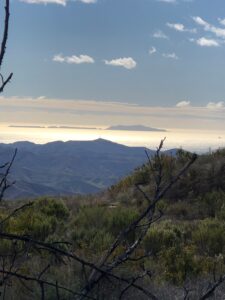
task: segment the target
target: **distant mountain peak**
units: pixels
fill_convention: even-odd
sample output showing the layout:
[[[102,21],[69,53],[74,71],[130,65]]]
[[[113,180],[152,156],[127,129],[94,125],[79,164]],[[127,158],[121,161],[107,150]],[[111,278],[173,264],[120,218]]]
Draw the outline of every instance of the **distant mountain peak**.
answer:
[[[112,145],[112,144],[122,146],[126,146],[121,144],[105,139],[101,138],[98,138],[98,139],[91,141],[94,142],[95,142],[103,144],[107,144]]]
[[[99,138],[93,141],[97,142],[111,142],[111,141],[101,138]]]

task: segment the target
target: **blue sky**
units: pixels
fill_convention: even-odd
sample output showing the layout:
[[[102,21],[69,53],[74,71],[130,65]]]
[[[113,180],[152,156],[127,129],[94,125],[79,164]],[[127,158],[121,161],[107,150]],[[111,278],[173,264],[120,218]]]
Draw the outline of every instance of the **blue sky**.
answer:
[[[174,107],[178,104],[178,108],[199,107],[220,110],[220,128],[221,126],[221,110],[224,116],[225,80],[225,7],[224,0],[86,0],[69,1],[65,0],[12,0],[11,5],[11,19],[10,34],[4,71],[14,71],[14,78],[5,91],[4,97],[36,98],[56,99],[89,100],[109,102],[122,102],[130,105],[135,104],[145,107]]]

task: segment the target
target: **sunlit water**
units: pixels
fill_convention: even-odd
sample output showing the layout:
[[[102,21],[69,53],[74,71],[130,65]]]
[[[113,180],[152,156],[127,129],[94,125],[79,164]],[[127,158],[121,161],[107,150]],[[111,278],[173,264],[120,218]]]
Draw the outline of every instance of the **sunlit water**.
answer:
[[[100,138],[130,146],[142,146],[153,149],[156,148],[162,138],[166,137],[165,147],[166,149],[177,148],[181,148],[198,152],[206,152],[210,150],[214,150],[220,148],[225,147],[225,130],[218,131],[170,129],[166,132],[117,131],[112,131],[97,129],[79,129],[47,128],[31,128],[9,127],[9,124],[0,124],[0,142],[5,143],[11,143],[17,141],[29,141],[41,144],[58,140],[66,141],[71,140],[94,140]]]

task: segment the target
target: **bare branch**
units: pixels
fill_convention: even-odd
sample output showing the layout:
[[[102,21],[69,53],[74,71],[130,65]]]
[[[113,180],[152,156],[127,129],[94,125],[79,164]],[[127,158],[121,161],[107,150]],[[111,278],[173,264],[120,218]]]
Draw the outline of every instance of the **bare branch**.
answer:
[[[13,211],[13,212],[0,222],[0,227],[7,221],[14,216],[20,211],[24,210],[25,208],[30,207],[33,205],[33,202],[28,202],[30,203],[27,203],[14,210]]]
[[[0,56],[0,70],[3,63],[4,56],[5,56],[7,40],[8,38],[9,25],[10,11],[10,0],[5,0],[5,15],[4,26],[3,35],[1,43]],[[2,75],[1,76],[2,83],[0,86],[0,93],[3,92],[4,88],[9,82],[11,79],[13,75],[13,73],[11,73],[7,78],[5,81]]]
[[[5,87],[10,81],[12,79],[13,73],[10,73],[10,74],[5,81],[3,77],[1,78],[3,78],[2,85],[0,87],[0,93],[2,93]]]
[[[221,284],[225,282],[225,275],[221,277],[220,278],[220,279],[207,290],[205,294],[200,297],[199,300],[203,300],[207,299],[213,295],[215,291]]]
[[[18,258],[19,252],[16,247],[11,259],[11,264],[3,267],[0,271],[3,275],[3,282],[5,283],[11,277],[17,278],[21,281],[30,281],[35,282],[39,286],[41,293],[41,299],[45,299],[45,288],[49,286],[54,287],[57,299],[60,297],[59,292],[61,290],[67,291],[76,296],[76,299],[94,299],[98,298],[100,286],[103,280],[110,280],[111,283],[116,282],[120,284],[120,299],[122,299],[129,289],[135,289],[144,294],[148,299],[157,300],[157,297],[143,285],[143,283],[138,284],[138,281],[143,281],[144,277],[152,275],[150,271],[145,271],[130,278],[118,275],[119,266],[129,261],[141,261],[150,256],[151,252],[135,257],[135,252],[141,244],[145,237],[151,225],[162,217],[162,212],[156,209],[157,203],[163,198],[166,193],[180,178],[189,168],[193,164],[197,157],[194,153],[189,162],[179,171],[175,177],[170,178],[169,182],[162,184],[163,172],[163,159],[160,154],[164,140],[162,140],[156,153],[154,164],[155,180],[156,189],[152,199],[138,184],[136,187],[149,204],[144,210],[129,226],[122,230],[104,256],[98,264],[87,261],[73,252],[66,251],[59,245],[70,245],[70,243],[57,241],[52,243],[48,243],[36,240],[31,237],[18,235],[0,231],[0,239],[12,241],[14,243],[20,242],[19,244],[22,249],[22,255],[29,255],[33,248],[40,256],[43,250],[54,255],[57,262],[67,264],[66,259],[75,261],[81,265],[85,283],[83,288],[79,291],[73,291],[63,286],[60,286],[57,282],[50,282],[43,279],[50,267],[48,261],[45,268],[36,276],[21,273],[21,268],[15,265]],[[16,156],[16,150],[13,157],[10,162],[2,166],[2,169],[7,168],[0,183],[1,192],[2,197],[9,184],[7,179]],[[0,228],[8,220],[22,210],[32,205],[32,203],[28,203],[16,209],[0,223]],[[128,238],[130,233],[135,233],[135,238],[131,242]],[[124,251],[116,251],[121,246]]]
[[[7,41],[8,37],[9,21],[10,14],[9,12],[10,2],[11,1],[7,0],[5,2],[5,14],[4,29],[3,36],[1,44],[0,61],[0,67],[2,66],[3,60],[5,54]]]
[[[169,181],[165,186],[166,187],[161,187],[162,179],[162,172],[163,168],[160,154],[161,148],[162,150],[164,140],[162,140],[156,152],[155,158],[157,163],[158,168],[156,174],[156,189],[154,198],[150,202],[150,198],[146,195],[147,200],[149,204],[147,208],[141,213],[139,217],[120,233],[108,251],[104,258],[102,258],[99,264],[100,268],[105,270],[108,273],[112,273],[120,265],[128,260],[137,248],[141,243],[146,235],[154,217],[155,209],[156,205],[164,196],[167,192],[180,178],[189,168],[194,162],[197,158],[197,154],[193,154],[189,162],[180,170],[176,176]],[[108,263],[111,257],[115,252],[115,251],[127,237],[130,232],[135,232],[141,223],[142,229],[136,239],[132,244],[128,246],[122,254],[118,255],[114,258],[112,262]],[[89,278],[89,281],[83,290],[84,297],[91,291],[98,282],[104,278],[104,274],[96,272],[96,269],[94,269]],[[146,218],[148,222],[144,226],[143,222]],[[145,193],[139,187],[140,191],[145,197]],[[157,299],[156,298],[153,294],[153,299]]]
[[[10,171],[15,160],[17,153],[17,149],[15,149],[13,156],[10,162],[4,165],[7,167],[5,172],[2,175],[2,177],[0,181],[0,201],[2,200],[7,189],[11,187],[11,186],[15,184],[15,182],[11,182],[11,184],[8,180],[8,177],[10,173]]]
[[[75,296],[77,296],[81,295],[81,294],[63,286],[61,286],[55,283],[44,280],[38,279],[35,277],[33,277],[29,276],[14,272],[12,272],[0,269],[0,273],[12,276],[26,281],[30,281],[38,283],[41,287],[42,292],[43,294],[43,287],[44,285],[52,287],[56,289],[56,285],[57,287],[57,288],[65,291]],[[95,298],[90,296],[86,296],[87,299],[97,300]]]

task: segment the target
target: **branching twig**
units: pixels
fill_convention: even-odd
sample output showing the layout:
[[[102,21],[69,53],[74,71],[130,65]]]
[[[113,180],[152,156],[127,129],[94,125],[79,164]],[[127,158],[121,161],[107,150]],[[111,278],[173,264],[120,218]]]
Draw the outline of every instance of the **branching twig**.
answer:
[[[163,146],[164,139],[160,143],[155,156],[156,165],[155,174],[156,186],[154,198],[150,200],[149,196],[138,187],[142,194],[149,203],[148,207],[141,213],[139,217],[120,233],[110,248],[105,256],[98,265],[100,268],[105,270],[109,273],[113,273],[116,269],[119,266],[127,261],[141,243],[146,235],[154,217],[155,209],[156,205],[164,196],[167,192],[180,178],[190,167],[194,162],[197,158],[197,154],[193,154],[189,162],[179,171],[177,175],[173,178],[163,187],[160,185],[162,184],[163,170],[162,160],[160,154],[160,152]],[[141,225],[142,229],[133,243],[126,248],[123,253],[113,258],[113,261],[109,262],[111,257],[113,256],[116,250],[123,242],[127,237],[130,232],[135,232]],[[89,281],[83,290],[83,298],[90,293],[98,282],[104,278],[104,274],[96,272],[94,268],[89,278]],[[145,226],[143,223],[144,219],[148,221]],[[153,294],[153,298],[157,298]]]
[[[12,272],[0,269],[0,273],[15,277],[22,280],[29,281],[37,283],[42,287],[45,285],[51,287],[55,288],[56,290],[56,286],[59,289],[63,290],[75,296],[79,295],[81,294],[63,286],[61,286],[55,283],[44,280],[39,279],[35,277],[32,277],[27,275],[19,274],[21,273]],[[88,296],[85,298],[95,300],[95,298],[90,296]]]
[[[28,202],[30,203],[27,203],[14,210],[13,211],[12,213],[7,216],[7,217],[0,222],[0,229],[2,225],[7,221],[14,216],[20,211],[24,210],[24,209],[32,206],[33,204],[33,202]]]
[[[11,186],[15,184],[15,182],[9,182],[8,179],[9,174],[17,154],[17,149],[15,149],[13,156],[10,162],[6,164],[5,163],[6,168],[5,172],[1,175],[0,186],[0,201],[2,200],[5,193],[7,189],[11,187]]]
[[[4,26],[3,35],[1,43],[0,54],[0,70],[3,63],[3,60],[5,55],[6,47],[8,36],[9,27],[10,9],[10,0],[5,0],[5,15]],[[11,79],[13,75],[13,73],[9,73],[11,74],[5,80],[1,73],[1,80],[2,82],[0,86],[0,93],[3,92],[4,89]]]
[[[225,275],[221,277],[220,278],[220,279],[207,290],[204,295],[203,295],[198,299],[201,300],[205,300],[212,296],[215,291],[221,284],[225,282]]]

